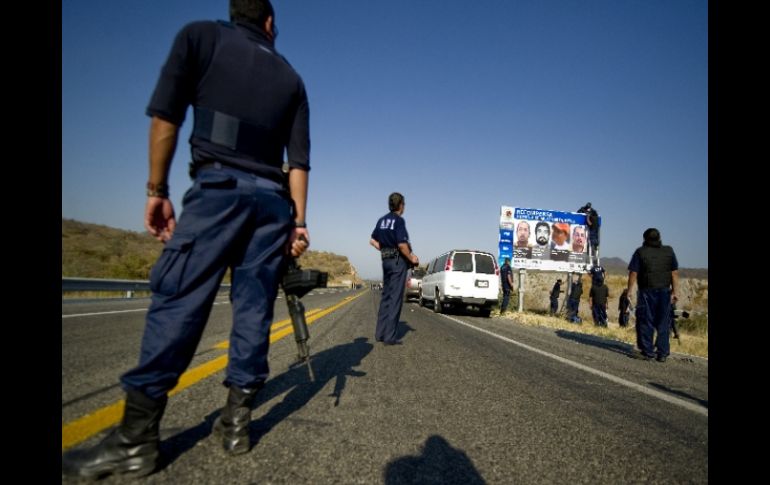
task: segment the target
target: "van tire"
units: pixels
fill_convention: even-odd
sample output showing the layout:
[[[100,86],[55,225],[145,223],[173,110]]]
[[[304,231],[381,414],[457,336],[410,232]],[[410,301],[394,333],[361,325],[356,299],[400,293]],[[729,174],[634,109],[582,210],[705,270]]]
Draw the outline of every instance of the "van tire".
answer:
[[[435,313],[442,313],[442,305],[440,297],[441,297],[440,292],[437,287],[434,296],[435,296],[433,305],[433,309]]]
[[[418,297],[418,303],[419,307],[423,307],[425,306],[425,302],[423,298],[422,292],[420,289]]]

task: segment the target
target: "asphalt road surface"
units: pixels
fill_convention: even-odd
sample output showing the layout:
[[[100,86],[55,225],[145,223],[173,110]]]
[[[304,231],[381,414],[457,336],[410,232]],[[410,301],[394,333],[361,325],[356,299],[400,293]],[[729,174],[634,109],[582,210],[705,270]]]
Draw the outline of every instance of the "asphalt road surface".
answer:
[[[231,314],[227,298],[219,299],[197,352],[184,388],[171,396],[161,427],[163,457],[159,470],[140,482],[171,484],[341,484],[708,483],[708,361],[675,354],[665,363],[632,359],[629,345],[572,332],[522,326],[508,319],[480,318],[470,311],[439,315],[414,303],[404,304],[400,327],[404,346],[385,346],[373,340],[380,291],[320,289],[303,298],[310,323],[312,363],[317,380],[311,383],[306,367],[292,365],[297,355],[292,334],[281,336],[277,327],[270,353],[271,377],[258,397],[251,426],[252,451],[236,457],[226,456],[210,427],[226,397],[223,368]],[[115,423],[115,404],[124,397],[117,378],[136,363],[148,299],[62,303],[62,432],[66,447],[94,445],[105,433],[105,423]],[[277,300],[275,321],[277,326],[288,319],[284,300]],[[126,477],[109,477],[101,483],[137,483]]]

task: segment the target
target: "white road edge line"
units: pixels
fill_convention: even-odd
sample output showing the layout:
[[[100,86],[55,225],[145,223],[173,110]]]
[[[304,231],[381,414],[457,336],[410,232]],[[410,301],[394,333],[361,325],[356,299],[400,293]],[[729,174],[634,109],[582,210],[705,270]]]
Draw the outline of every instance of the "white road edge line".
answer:
[[[553,359],[565,364],[609,380],[618,384],[625,386],[643,393],[708,417],[708,409],[687,401],[673,397],[667,394],[618,377],[613,375],[570,360],[511,339],[494,333],[485,329],[480,328],[458,319],[442,314],[439,315],[460,324],[531,351]]]
[[[140,309],[135,309],[114,311],[100,312],[89,313],[79,314],[68,314],[66,315],[62,314],[61,317],[62,319],[69,318],[91,316],[95,316],[104,315],[125,313],[138,312],[146,312],[148,308],[142,308]],[[229,301],[220,301],[218,302],[214,302],[214,305],[229,304]]]

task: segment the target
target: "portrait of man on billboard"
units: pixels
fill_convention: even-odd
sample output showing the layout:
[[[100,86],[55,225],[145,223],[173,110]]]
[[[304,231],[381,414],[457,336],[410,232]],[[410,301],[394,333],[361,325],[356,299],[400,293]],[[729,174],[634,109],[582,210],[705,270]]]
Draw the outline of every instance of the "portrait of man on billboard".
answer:
[[[520,248],[529,248],[533,245],[529,242],[530,234],[530,226],[527,221],[521,220],[523,221],[519,221],[516,227],[516,236],[515,247]]]
[[[536,224],[535,229],[535,235],[536,241],[539,246],[547,246],[550,236],[550,227],[547,222],[541,221]]]
[[[586,243],[587,239],[586,230],[585,226],[579,225],[574,225],[572,233],[572,241],[571,248],[574,253],[581,253],[585,252],[586,248]]]

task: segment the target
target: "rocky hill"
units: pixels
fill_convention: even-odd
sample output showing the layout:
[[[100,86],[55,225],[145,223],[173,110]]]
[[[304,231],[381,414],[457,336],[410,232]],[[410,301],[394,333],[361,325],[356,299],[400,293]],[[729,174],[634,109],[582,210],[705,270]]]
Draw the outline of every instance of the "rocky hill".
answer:
[[[622,259],[617,257],[601,258],[601,264],[609,275],[620,275],[627,276],[628,272],[628,263]],[[679,268],[679,274],[681,278],[686,278],[703,279],[708,280],[708,268]]]
[[[163,245],[146,233],[141,233],[67,219],[62,219],[62,277],[79,277],[146,280],[149,276],[149,272],[162,250]],[[301,266],[328,272],[330,285],[339,284],[348,284],[361,281],[347,257],[328,252],[310,250],[298,260]]]

